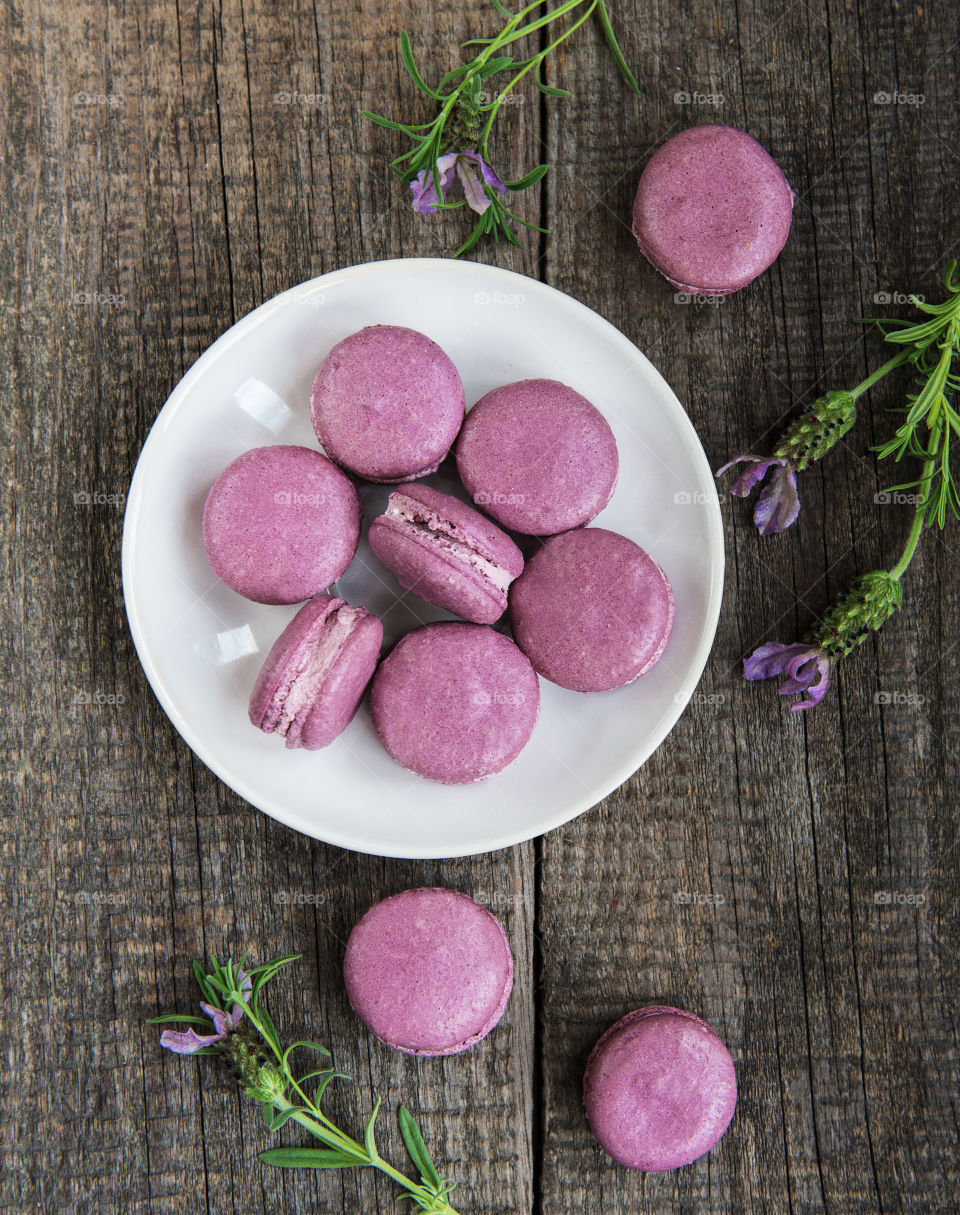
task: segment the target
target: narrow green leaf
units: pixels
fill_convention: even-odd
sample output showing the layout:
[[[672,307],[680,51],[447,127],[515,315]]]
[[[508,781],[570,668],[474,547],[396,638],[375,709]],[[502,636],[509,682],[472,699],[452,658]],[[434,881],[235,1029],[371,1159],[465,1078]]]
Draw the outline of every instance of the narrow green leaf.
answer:
[[[540,164],[516,181],[505,183],[508,189],[515,192],[525,190],[543,178],[547,172],[549,167],[547,164]]]
[[[513,57],[509,56],[504,56],[492,57],[483,65],[478,74],[482,80],[498,72],[509,69],[513,66]]]
[[[286,1070],[289,1065],[289,1056],[293,1050],[299,1047],[304,1047],[327,1057],[331,1058],[331,1052],[323,1045],[312,1040],[296,1040],[286,1047],[282,1054],[281,1067]]]
[[[412,1161],[419,1171],[424,1182],[438,1191],[441,1184],[441,1179],[431,1158],[416,1120],[405,1105],[401,1105],[398,1112],[398,1122],[402,1137]]]
[[[196,981],[206,1002],[211,1003],[217,1003],[216,997],[214,992],[208,983],[207,976],[201,965],[198,961],[193,961],[193,970]]]
[[[381,1103],[380,1097],[376,1099],[373,1111],[366,1125],[364,1132],[364,1144],[367,1151],[371,1158],[376,1159],[378,1156],[375,1140],[375,1124],[379,1111]]]
[[[540,92],[547,96],[561,98],[569,98],[573,94],[568,90],[553,86],[548,85],[538,79],[536,85]]]
[[[379,126],[392,130],[397,130],[407,135],[412,138],[424,138],[415,133],[409,125],[402,124],[383,117],[367,110],[362,110],[362,115]],[[420,124],[418,125],[428,126],[432,124]]]
[[[359,1166],[363,1161],[346,1153],[331,1149],[289,1148],[276,1148],[267,1150],[259,1154],[259,1159],[275,1167],[286,1168],[298,1168],[335,1169]]]
[[[211,1029],[209,1019],[202,1017],[193,1015],[165,1014],[147,1020],[146,1024],[159,1024],[182,1023],[197,1024],[206,1026]]]
[[[324,1075],[315,1092],[313,1100],[315,1106],[319,1107],[321,1101],[326,1089],[331,1082],[338,1078],[349,1080],[351,1078],[339,1072],[329,1072]]]
[[[603,0],[598,0],[598,14],[606,42],[621,73],[634,93],[639,96],[640,92],[639,86],[624,57],[618,43]]]
[[[401,56],[409,74],[419,89],[424,93],[432,98],[437,99],[438,94],[426,84],[419,71],[413,58],[411,44],[407,31],[402,30],[400,37]]]
[[[292,1117],[298,1113],[310,1112],[303,1107],[294,1107],[281,1111],[277,1110],[267,1101],[262,1106],[263,1119],[270,1131],[278,1131]]]

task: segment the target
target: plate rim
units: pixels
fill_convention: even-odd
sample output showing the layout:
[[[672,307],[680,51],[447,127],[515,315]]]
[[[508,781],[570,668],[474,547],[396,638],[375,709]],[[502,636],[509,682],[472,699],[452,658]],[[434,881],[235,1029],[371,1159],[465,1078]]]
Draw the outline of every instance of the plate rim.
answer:
[[[235,322],[201,353],[172,389],[151,425],[137,458],[126,501],[121,550],[122,589],[127,622],[139,663],[160,706],[187,746],[219,779],[254,808],[306,837],[359,853],[394,859],[447,859],[484,855],[541,837],[594,808],[634,775],[661,745],[677,723],[701,679],[716,636],[722,600],[725,569],[725,547],[719,495],[706,501],[711,565],[706,617],[689,669],[688,686],[678,693],[642,751],[612,772],[609,786],[580,797],[573,810],[551,816],[531,834],[528,828],[502,834],[477,851],[471,846],[440,853],[415,844],[402,851],[381,852],[370,842],[336,830],[322,835],[306,827],[299,814],[288,810],[280,802],[265,800],[216,758],[180,712],[152,656],[151,648],[137,609],[134,591],[134,551],[147,465],[152,452],[162,440],[163,431],[205,369],[273,311],[294,297],[311,294],[319,285],[335,279],[409,271],[459,272],[469,267],[471,273],[525,285],[527,289],[560,299],[595,327],[605,331],[634,358],[639,358],[673,400],[689,435],[692,457],[713,484],[713,474],[695,427],[679,397],[644,352],[610,321],[575,297],[545,282],[501,267],[475,261],[416,257],[377,260],[331,270],[295,285],[269,298]]]

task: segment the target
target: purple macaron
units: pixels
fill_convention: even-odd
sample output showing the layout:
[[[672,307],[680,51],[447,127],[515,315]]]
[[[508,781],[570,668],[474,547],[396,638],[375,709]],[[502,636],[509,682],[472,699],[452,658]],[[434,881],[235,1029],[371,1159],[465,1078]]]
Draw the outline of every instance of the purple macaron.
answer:
[[[352,1008],[376,1037],[395,1049],[418,1056],[443,1056],[462,1052],[486,1036],[502,1018],[513,984],[513,960],[505,932],[497,918],[464,894],[443,887],[408,890],[382,901],[369,910],[351,932],[344,960],[344,981]]]
[[[414,630],[403,637],[377,670],[371,690],[371,709],[374,726],[387,752],[408,771],[443,784],[469,784],[501,771],[516,759],[531,736],[539,711],[539,684],[531,663],[510,639],[484,625],[443,621]]]
[[[261,730],[284,737],[288,748],[318,749],[329,745],[350,723],[376,668],[384,635],[381,621],[363,607],[351,607],[342,599],[321,594],[300,609],[275,642],[256,681],[249,704],[249,721]]]
[[[729,1052],[714,1030],[694,1014],[669,1007],[648,1005],[623,1017],[600,1038],[589,1057],[584,1078],[584,1102],[591,1129],[605,1152],[627,1167],[648,1172],[669,1171],[690,1163],[709,1151],[726,1131],[736,1108],[737,1088],[734,1065]]]
[[[356,550],[360,531],[361,510],[358,495],[349,478],[320,452],[299,446],[270,446],[247,451],[227,467],[212,486],[204,506],[202,528],[204,546],[214,573],[237,593],[263,604],[293,604],[326,590],[346,570]]]
[[[628,684],[650,671],[663,653],[672,628],[674,605],[672,590],[663,569],[638,545],[620,534],[600,528],[584,528],[551,538],[526,564],[524,571],[513,585],[510,597],[510,617],[515,639],[540,675],[561,686],[581,692],[605,691]]]
[[[782,171],[766,150],[746,132],[723,125],[700,125],[671,136],[654,154],[641,175],[633,208],[633,231],[644,257],[675,286],[689,292],[724,295],[741,289],[768,268],[780,253],[790,232],[794,195]]]
[[[508,585],[523,571],[523,555],[511,539],[492,522],[456,498],[417,483],[391,493],[385,513],[373,521],[367,534],[371,548],[384,565],[394,573],[402,586],[423,599],[478,624],[492,624],[506,611]]]
[[[435,342],[416,330],[394,326],[369,326],[339,342],[329,353],[315,379],[311,396],[311,411],[314,430],[327,455],[338,464],[361,477],[374,482],[395,483],[416,479],[435,471],[452,446],[463,420],[465,406],[464,389],[455,365]]]
[[[551,535],[578,527],[594,518],[610,501],[618,475],[618,452],[613,434],[603,415],[587,399],[559,381],[533,379],[502,386],[485,395],[468,413],[455,451],[460,478],[474,502],[499,523],[517,532],[534,535]]]

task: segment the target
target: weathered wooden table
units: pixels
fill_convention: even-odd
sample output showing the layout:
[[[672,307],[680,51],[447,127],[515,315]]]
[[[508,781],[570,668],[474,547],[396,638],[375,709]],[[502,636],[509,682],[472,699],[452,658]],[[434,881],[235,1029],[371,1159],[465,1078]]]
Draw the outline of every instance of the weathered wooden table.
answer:
[[[172,386],[221,331],[272,294],[322,271],[373,259],[449,253],[463,232],[460,219],[418,218],[385,165],[401,144],[362,118],[361,107],[426,117],[399,63],[397,32],[407,26],[429,74],[448,68],[457,41],[492,28],[492,5],[191,0],[133,4],[12,0],[3,6],[3,486],[7,540],[1,642],[7,702],[5,759],[1,1210],[12,1212],[391,1212],[394,1192],[365,1174],[276,1173],[255,1159],[270,1140],[257,1109],[211,1066],[161,1053],[147,1016],[195,1004],[189,962],[209,952],[304,953],[294,975],[274,988],[272,1012],[286,1034],[326,1039],[355,1082],[331,1089],[330,1110],[356,1128],[376,1093],[418,1109],[440,1163],[459,1180],[463,1212],[946,1212],[958,1209],[958,699],[960,600],[955,530],[928,540],[906,580],[905,610],[843,665],[835,690],[813,715],[791,715],[770,686],[745,686],[739,660],[760,640],[797,637],[856,573],[888,562],[903,542],[910,512],[873,501],[890,477],[868,451],[888,431],[903,382],[876,392],[859,427],[803,485],[802,528],[761,541],[742,502],[725,502],[728,579],[717,642],[699,693],[661,750],[608,801],[562,830],[508,852],[455,862],[398,862],[351,854],[301,838],[245,805],[197,761],[168,724],[141,674],[123,616],[119,558],[123,499],[141,443]],[[958,12],[947,0],[922,8],[817,1],[643,5],[629,0],[612,7],[643,98],[627,93],[592,28],[556,59],[547,78],[573,89],[565,102],[525,92],[498,129],[496,164],[513,175],[546,158],[554,168],[522,204],[551,234],[477,255],[544,280],[595,307],[641,346],[685,402],[714,465],[759,441],[805,398],[858,380],[879,354],[851,322],[885,293],[937,294],[936,271],[958,246]],[[372,1042],[349,1012],[339,973],[345,935],[373,898],[416,884],[448,884],[482,898],[504,917],[517,958],[517,988],[499,1031],[459,1059],[414,1062]],[[627,220],[636,179],[653,146],[682,127],[710,120],[745,126],[773,151],[797,192],[794,233],[775,268],[721,306],[683,305],[636,253]],[[693,1008],[718,1027],[737,1060],[741,1098],[735,1123],[713,1154],[677,1173],[642,1177],[613,1166],[590,1138],[580,1103],[581,1068],[597,1033],[626,1011],[650,1000]],[[401,1154],[392,1119],[384,1119],[385,1147]]]

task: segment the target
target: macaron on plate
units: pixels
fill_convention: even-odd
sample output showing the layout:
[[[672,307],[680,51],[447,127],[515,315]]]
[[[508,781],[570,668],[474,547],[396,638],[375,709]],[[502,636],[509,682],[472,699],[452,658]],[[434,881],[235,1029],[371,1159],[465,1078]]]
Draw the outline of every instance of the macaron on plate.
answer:
[[[123,542],[123,592],[136,651],[163,709],[198,757],[248,802],[296,830],[336,845],[385,856],[429,858],[468,855],[510,846],[555,828],[596,804],[628,778],[666,737],[696,687],[713,641],[723,587],[722,528],[713,476],[690,420],[664,380],[632,342],[586,306],[535,280],[477,263],[405,258],[331,272],[271,299],[235,325],[201,356],[173,391],[145,441],[128,497]],[[357,471],[351,431],[338,432],[340,399],[366,409],[359,388],[381,391],[364,372],[365,351],[339,345],[368,326],[393,326],[425,336],[420,353],[434,368],[450,417],[432,412],[432,430],[403,461]],[[570,520],[522,518],[526,539],[510,532],[526,486],[503,498],[485,480],[497,475],[495,433],[501,416],[522,430],[547,396],[562,390],[581,413],[590,468],[570,485]],[[593,676],[576,650],[551,643],[551,623],[565,618],[564,581],[596,619],[598,639],[607,636],[605,551],[614,563],[626,560],[641,600],[652,587],[664,600],[653,624],[637,623],[630,661]],[[250,503],[243,462],[203,520],[210,487],[244,454],[277,445],[319,452],[310,406],[328,431],[330,464],[312,457],[307,480],[274,471],[265,515],[249,520],[227,497]],[[417,645],[453,664],[445,677],[473,690],[470,717],[417,731],[430,670],[419,667]],[[326,543],[324,569],[303,559],[302,530],[332,497],[344,519]],[[232,547],[289,555],[312,593],[331,596],[305,612],[285,558],[261,581],[262,563],[234,563]],[[440,451],[453,441],[460,401],[444,355],[463,381],[468,435],[431,474],[421,459],[429,437]],[[469,740],[500,714],[514,732],[495,753],[450,746],[454,729]],[[545,538],[588,517],[588,526],[627,540],[595,536],[582,554]],[[356,698],[374,662],[379,630],[382,621],[386,656],[405,635],[413,638],[384,663],[355,713]],[[483,426],[469,423],[471,407],[503,386],[541,380],[543,386],[488,400]],[[517,590],[520,616],[506,610],[494,626],[505,638],[504,655],[487,655],[489,625]],[[511,623],[529,633],[530,663],[506,644]],[[245,575],[233,588],[213,571],[208,551]],[[400,386],[397,408],[421,393],[419,379]],[[320,367],[335,350],[337,376],[317,381]],[[363,518],[357,542],[350,485],[355,486]],[[388,746],[374,729],[377,714],[389,717]],[[521,571],[514,539],[522,544],[531,574]],[[423,629],[454,620],[453,633]],[[471,661],[486,671],[474,688]],[[509,476],[526,475],[522,460]]]

